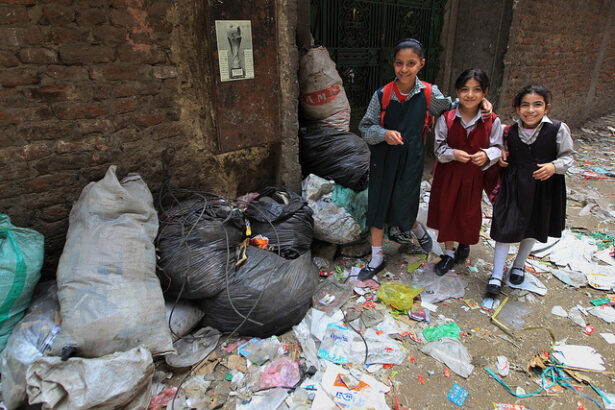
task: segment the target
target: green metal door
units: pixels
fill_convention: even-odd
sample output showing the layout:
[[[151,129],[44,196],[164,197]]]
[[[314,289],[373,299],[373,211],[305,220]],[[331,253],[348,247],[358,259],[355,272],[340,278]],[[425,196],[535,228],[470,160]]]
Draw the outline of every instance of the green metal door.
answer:
[[[394,79],[393,64],[393,48],[400,39],[411,36],[422,42],[426,49],[426,65],[418,76],[424,80],[433,82],[438,71],[439,65],[438,57],[442,49],[439,42],[446,0],[311,0],[311,30],[317,44],[322,45],[327,48],[344,82],[344,86],[351,105],[351,130],[356,132],[360,120],[363,116],[373,93],[377,88]]]

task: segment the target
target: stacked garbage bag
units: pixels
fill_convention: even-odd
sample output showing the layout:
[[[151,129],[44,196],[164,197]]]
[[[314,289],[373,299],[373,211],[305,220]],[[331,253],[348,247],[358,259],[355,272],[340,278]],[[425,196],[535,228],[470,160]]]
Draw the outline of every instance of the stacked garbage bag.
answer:
[[[304,51],[300,61],[300,89],[301,121],[302,127],[299,134],[299,156],[304,179],[301,193],[313,212],[315,239],[340,245],[351,244],[366,237],[365,217],[367,202],[370,151],[366,142],[354,133],[349,132],[350,116],[350,109],[341,79],[326,49],[322,47],[314,47]]]

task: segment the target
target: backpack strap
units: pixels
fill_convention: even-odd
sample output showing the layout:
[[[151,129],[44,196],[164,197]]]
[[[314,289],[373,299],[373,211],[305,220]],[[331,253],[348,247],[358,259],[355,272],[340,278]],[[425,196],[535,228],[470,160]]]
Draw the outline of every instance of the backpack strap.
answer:
[[[427,109],[428,111],[431,102],[432,94],[432,85],[429,83],[425,81],[421,81],[425,88],[424,90],[427,102]]]
[[[453,124],[455,117],[456,110],[450,110],[448,111],[447,111],[443,114],[445,118],[447,129],[450,130]]]
[[[383,128],[384,127],[384,123],[383,123],[386,110],[388,106],[393,92],[394,82],[395,81],[391,81],[391,82],[386,84],[383,88],[383,91],[381,101],[381,109],[380,124]]]
[[[432,85],[425,81],[421,81],[425,88],[423,89],[426,99],[426,113],[425,122],[423,128],[423,143],[426,144],[426,139],[430,129],[433,128],[434,122],[434,117],[430,114],[429,109],[431,103],[432,95]]]

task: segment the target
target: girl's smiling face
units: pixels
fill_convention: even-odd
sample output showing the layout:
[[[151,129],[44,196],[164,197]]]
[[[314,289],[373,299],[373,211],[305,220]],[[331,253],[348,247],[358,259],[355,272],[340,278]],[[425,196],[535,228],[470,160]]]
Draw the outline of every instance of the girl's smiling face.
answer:
[[[459,89],[457,89],[457,93],[459,98],[460,103],[462,106],[470,111],[477,110],[479,106],[488,91],[483,89],[481,85],[475,78],[471,78]]]
[[[419,55],[411,48],[406,48],[399,50],[395,56],[394,63],[394,69],[399,85],[403,90],[408,91],[414,86],[416,76],[423,67],[425,63],[425,58],[421,59]]]
[[[527,93],[521,100],[520,105],[516,107],[516,111],[522,122],[523,128],[536,128],[541,121],[543,116],[547,114],[550,108],[550,104],[546,104],[544,97],[535,93]]]

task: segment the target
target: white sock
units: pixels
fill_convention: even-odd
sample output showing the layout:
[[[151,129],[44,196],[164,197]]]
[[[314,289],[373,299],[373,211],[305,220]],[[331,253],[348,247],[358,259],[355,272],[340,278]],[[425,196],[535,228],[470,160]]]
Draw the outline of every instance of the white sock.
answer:
[[[384,259],[383,252],[383,248],[381,245],[380,247],[372,246],[372,257],[370,262],[368,266],[372,268],[376,268],[377,267],[381,264]]]
[[[417,227],[412,229],[412,232],[415,236],[418,240],[418,238],[422,238],[425,234],[426,232],[422,224],[421,223],[417,223]]]
[[[493,261],[494,266],[493,271],[491,277],[496,278],[502,280],[504,272],[504,267],[510,246],[510,244],[506,243],[496,242],[494,253],[494,263]]]
[[[536,240],[532,238],[526,238],[521,241],[519,246],[519,250],[515,259],[513,263],[514,268],[524,269],[524,265],[530,254],[533,247],[536,242]]]
[[[454,258],[455,255],[455,251],[453,250],[445,250],[445,255],[450,256],[452,258]]]

